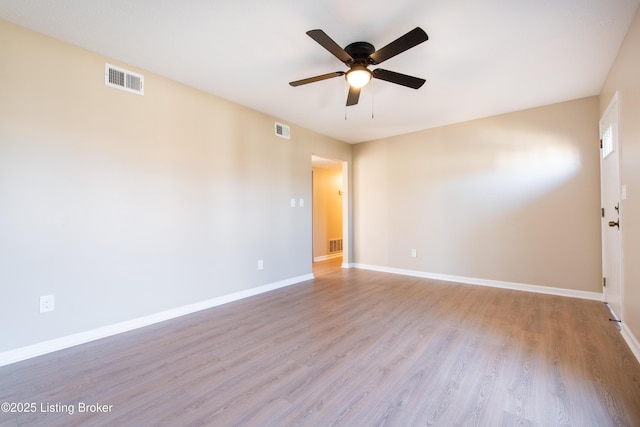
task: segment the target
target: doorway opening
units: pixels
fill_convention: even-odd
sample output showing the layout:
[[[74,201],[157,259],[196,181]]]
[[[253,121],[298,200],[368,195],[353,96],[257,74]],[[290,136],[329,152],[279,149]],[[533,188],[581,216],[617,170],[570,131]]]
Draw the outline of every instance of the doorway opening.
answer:
[[[348,262],[347,250],[348,244],[348,234],[346,188],[346,162],[312,155],[312,251],[314,275],[323,274],[340,268]]]

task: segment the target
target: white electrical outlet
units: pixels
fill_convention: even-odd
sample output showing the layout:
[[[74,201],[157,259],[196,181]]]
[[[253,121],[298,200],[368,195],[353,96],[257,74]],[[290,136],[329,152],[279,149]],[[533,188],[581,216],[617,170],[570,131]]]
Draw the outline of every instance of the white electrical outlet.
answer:
[[[264,260],[258,260],[257,265],[258,270],[262,270],[264,266],[263,261]]]
[[[49,295],[45,296],[41,296],[40,299],[40,312],[42,313],[52,311],[54,310],[54,295]]]
[[[304,200],[305,199],[301,198],[299,200],[299,207],[304,207]]]
[[[412,249],[411,252],[411,257],[415,257],[413,258],[417,257],[417,251],[416,249]]]

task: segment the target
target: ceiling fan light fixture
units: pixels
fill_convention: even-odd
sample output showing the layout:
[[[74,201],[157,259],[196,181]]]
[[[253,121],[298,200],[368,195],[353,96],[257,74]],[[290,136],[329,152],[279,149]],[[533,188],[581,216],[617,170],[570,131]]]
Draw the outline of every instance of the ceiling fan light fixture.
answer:
[[[310,30],[305,33],[324,48],[336,58],[349,68],[348,71],[337,71],[290,82],[289,85],[294,87],[321,81],[343,75],[349,85],[346,106],[356,105],[359,99],[361,88],[365,86],[374,78],[418,90],[426,81],[423,79],[379,68],[371,71],[367,67],[377,65],[422,43],[428,39],[428,35],[419,27],[417,27],[378,50],[370,42],[360,41],[351,43],[343,48],[334,41],[321,29]]]
[[[372,78],[372,74],[370,70],[363,66],[354,66],[351,70],[347,72],[345,77],[348,82],[352,87],[357,88],[361,88],[365,86]]]

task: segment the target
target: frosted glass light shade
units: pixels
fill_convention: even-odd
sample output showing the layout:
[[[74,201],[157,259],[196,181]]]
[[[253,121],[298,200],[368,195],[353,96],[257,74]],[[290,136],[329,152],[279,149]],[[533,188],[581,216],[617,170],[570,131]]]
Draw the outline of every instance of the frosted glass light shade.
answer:
[[[346,75],[346,79],[351,86],[355,88],[362,88],[371,80],[372,76],[371,72],[365,67],[361,67],[355,68],[355,67],[349,71]]]

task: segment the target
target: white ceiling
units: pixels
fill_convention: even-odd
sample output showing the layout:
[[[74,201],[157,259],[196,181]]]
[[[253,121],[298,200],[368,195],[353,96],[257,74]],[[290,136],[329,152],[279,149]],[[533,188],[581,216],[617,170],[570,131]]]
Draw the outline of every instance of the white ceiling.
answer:
[[[640,0],[335,0],[313,1],[289,0],[181,0],[0,0],[0,18],[150,71],[232,101],[350,143],[360,142],[487,116],[598,94],[637,8]],[[311,29],[321,28],[342,47],[354,41],[367,41],[380,48],[418,25],[428,33],[430,40],[385,62],[383,68],[424,78],[428,82],[418,91],[378,80],[363,89],[358,106],[345,108],[346,82],[340,77],[295,88],[287,82],[347,68],[342,63],[304,33]]]

